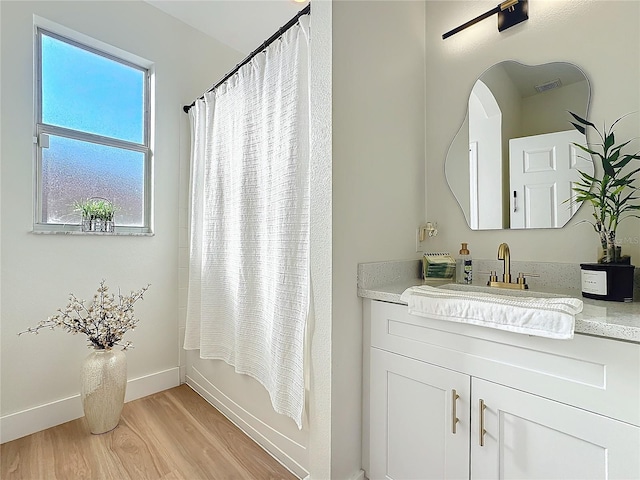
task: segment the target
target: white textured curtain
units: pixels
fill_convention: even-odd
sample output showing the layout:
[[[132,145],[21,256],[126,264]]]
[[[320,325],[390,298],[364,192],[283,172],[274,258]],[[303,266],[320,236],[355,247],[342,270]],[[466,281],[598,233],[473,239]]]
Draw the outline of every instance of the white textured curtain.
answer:
[[[275,412],[290,416],[301,429],[304,400],[304,336],[309,304],[309,177],[308,18],[307,14],[262,53],[255,57],[227,82],[195,103],[190,112],[192,132],[192,158],[189,287],[184,348],[200,350],[200,358],[225,360],[239,373],[249,374],[268,390]]]

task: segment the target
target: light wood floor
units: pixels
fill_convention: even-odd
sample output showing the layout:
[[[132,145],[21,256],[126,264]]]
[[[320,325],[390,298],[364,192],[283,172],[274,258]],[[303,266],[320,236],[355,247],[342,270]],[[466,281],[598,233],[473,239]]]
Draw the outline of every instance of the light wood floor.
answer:
[[[0,478],[4,480],[15,479],[36,480],[53,479],[66,480],[87,479],[132,480],[153,479],[173,480],[220,479],[278,479],[295,480],[295,476],[282,466],[213,407],[186,385],[178,387],[125,404],[119,425],[113,431],[100,435],[91,435],[84,417],[4,444],[0,446]]]

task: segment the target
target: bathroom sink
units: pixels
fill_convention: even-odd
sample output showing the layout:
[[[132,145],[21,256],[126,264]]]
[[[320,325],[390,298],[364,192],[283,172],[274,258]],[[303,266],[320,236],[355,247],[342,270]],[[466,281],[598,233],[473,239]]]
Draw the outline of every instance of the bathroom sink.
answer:
[[[439,286],[437,288],[454,291],[472,293],[483,293],[511,297],[543,298],[558,298],[565,297],[567,296],[553,293],[540,292],[527,290],[521,290],[509,289],[477,285],[473,285],[455,284],[451,283]]]

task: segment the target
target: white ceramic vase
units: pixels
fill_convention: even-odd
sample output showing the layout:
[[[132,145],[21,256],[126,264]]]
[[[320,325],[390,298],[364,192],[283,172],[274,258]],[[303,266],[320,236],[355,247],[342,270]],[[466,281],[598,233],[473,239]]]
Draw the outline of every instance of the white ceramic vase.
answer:
[[[124,402],[127,380],[127,365],[125,352],[119,350],[96,349],[87,356],[82,364],[81,379],[81,398],[85,416],[92,434],[99,434],[107,432],[113,429],[118,425]]]

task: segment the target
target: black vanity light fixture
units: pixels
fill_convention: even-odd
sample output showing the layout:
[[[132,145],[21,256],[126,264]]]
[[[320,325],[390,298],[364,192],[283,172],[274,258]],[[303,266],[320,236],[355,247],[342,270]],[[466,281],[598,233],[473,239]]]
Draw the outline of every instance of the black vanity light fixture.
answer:
[[[498,30],[502,31],[511,27],[528,19],[528,0],[505,0],[494,8],[471,20],[449,31],[442,35],[443,40],[497,13],[498,13]]]

